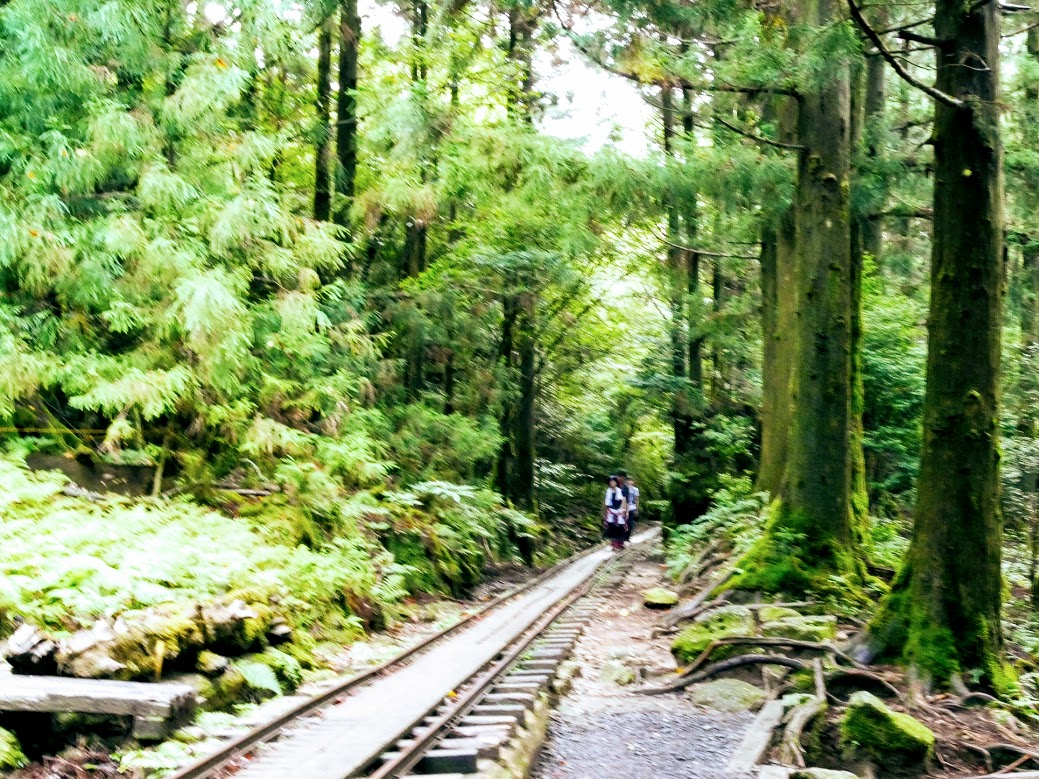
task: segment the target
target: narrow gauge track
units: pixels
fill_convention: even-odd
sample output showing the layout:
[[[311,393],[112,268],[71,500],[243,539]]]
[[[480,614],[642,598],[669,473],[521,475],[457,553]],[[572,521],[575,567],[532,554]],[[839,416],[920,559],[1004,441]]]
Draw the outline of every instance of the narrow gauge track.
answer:
[[[459,718],[476,703],[480,692],[489,687],[547,626],[595,584],[595,574],[614,557],[607,549],[595,547],[557,564],[520,587],[501,596],[469,616],[376,667],[346,679],[295,706],[171,775],[168,779],[212,779],[239,757],[248,755],[266,743],[278,740],[232,770],[239,779],[342,779],[364,775],[396,743],[440,707],[444,699],[457,688],[465,690],[441,725],[423,728],[417,742],[377,770],[373,777],[399,776],[420,761],[423,752],[438,739],[437,732]],[[646,540],[656,533],[647,533],[636,540]]]

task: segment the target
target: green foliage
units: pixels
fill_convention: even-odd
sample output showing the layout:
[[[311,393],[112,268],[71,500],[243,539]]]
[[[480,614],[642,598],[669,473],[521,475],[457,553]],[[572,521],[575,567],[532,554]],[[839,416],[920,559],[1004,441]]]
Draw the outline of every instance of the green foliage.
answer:
[[[511,556],[516,535],[539,533],[538,526],[521,513],[504,508],[499,497],[489,491],[439,482],[422,483],[407,493],[389,493],[381,500],[367,493],[341,505],[336,534],[313,525],[304,508],[293,507],[295,520],[284,519],[283,532],[269,518],[286,510],[282,494],[266,509],[251,507],[242,518],[231,518],[183,500],[136,502],[115,498],[97,503],[61,495],[62,479],[46,474],[33,474],[10,460],[0,459],[0,480],[7,488],[0,496],[0,510],[6,520],[0,525],[0,601],[7,622],[16,614],[58,631],[127,611],[166,604],[189,604],[209,601],[225,593],[247,592],[261,601],[277,595],[285,614],[299,631],[350,638],[392,616],[394,606],[414,589],[463,591],[481,580],[485,563]],[[420,540],[420,553],[412,560],[394,560],[392,537],[406,534]],[[305,533],[312,546],[299,546],[300,533]],[[417,566],[431,574],[423,580]]]

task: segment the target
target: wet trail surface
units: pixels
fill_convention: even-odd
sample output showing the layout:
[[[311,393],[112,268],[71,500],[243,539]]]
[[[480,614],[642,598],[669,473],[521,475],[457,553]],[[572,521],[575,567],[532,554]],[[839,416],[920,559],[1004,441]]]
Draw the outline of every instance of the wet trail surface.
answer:
[[[581,663],[581,675],[553,713],[548,738],[531,776],[537,779],[745,779],[741,776],[725,772],[724,767],[754,716],[748,713],[731,714],[697,707],[682,694],[647,696],[634,694],[630,685],[617,683],[632,675],[672,673],[675,667],[667,637],[651,638],[652,631],[662,625],[666,613],[643,608],[641,591],[664,583],[658,548],[636,561],[624,581],[590,624],[576,647],[574,659]]]

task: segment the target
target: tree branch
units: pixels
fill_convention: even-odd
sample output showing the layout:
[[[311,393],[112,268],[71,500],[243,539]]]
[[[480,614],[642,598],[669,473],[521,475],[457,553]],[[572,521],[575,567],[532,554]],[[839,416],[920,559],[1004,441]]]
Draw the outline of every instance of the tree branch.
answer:
[[[897,33],[896,36],[898,39],[920,43],[924,45],[941,49],[945,49],[950,46],[951,41],[930,37],[903,30]]]
[[[847,0],[851,14],[856,24],[866,35],[884,58],[902,79],[931,97],[938,102],[955,109],[962,110],[966,108],[966,103],[931,86],[926,84],[912,76],[898,61],[884,45],[879,35],[868,24],[854,0]]]
[[[802,151],[805,147],[800,145],[784,143],[767,138],[750,132],[737,127],[733,125],[716,115],[714,115],[713,120],[730,130],[742,136],[757,142],[777,148],[787,150]]]

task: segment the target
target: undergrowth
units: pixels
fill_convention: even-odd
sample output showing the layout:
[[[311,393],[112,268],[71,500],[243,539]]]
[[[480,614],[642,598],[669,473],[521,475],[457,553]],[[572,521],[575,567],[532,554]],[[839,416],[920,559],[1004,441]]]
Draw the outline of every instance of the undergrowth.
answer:
[[[241,593],[248,600],[275,600],[296,629],[318,639],[345,639],[392,617],[403,599],[417,591],[460,593],[479,582],[486,563],[514,557],[512,542],[518,535],[536,536],[540,528],[529,517],[504,507],[495,492],[441,482],[424,482],[405,491],[361,492],[334,504],[335,526],[299,530],[314,519],[306,507],[285,493],[239,507],[240,516],[230,516],[183,499],[129,499],[112,497],[96,501],[63,495],[64,477],[50,472],[32,473],[18,460],[0,458],[0,517],[0,631],[9,632],[16,615],[56,632],[72,631],[99,618],[162,604],[202,602],[227,594]]]

